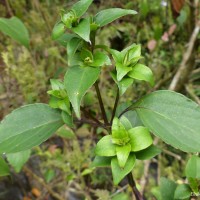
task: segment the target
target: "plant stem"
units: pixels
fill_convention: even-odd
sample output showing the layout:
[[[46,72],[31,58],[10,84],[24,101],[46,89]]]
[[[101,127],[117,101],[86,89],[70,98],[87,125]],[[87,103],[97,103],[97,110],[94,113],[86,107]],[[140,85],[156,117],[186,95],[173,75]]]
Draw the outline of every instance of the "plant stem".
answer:
[[[96,84],[94,84],[98,99],[101,111],[103,120],[104,120],[104,123],[106,126],[109,125],[109,124],[106,114],[104,106],[100,92],[99,87],[97,82],[94,83]]]
[[[134,194],[136,198],[136,200],[144,200],[142,196],[136,186],[136,184],[134,180],[131,171],[127,176],[128,182],[130,186],[131,187]]]
[[[114,106],[111,119],[110,124],[112,125],[113,120],[115,116],[116,111],[119,100],[119,87],[117,90],[117,93]]]
[[[85,108],[81,106],[81,111],[84,113],[85,117],[92,119],[92,120],[98,124],[100,125],[98,126],[103,126],[105,125],[96,118],[92,116],[90,112],[88,112]]]

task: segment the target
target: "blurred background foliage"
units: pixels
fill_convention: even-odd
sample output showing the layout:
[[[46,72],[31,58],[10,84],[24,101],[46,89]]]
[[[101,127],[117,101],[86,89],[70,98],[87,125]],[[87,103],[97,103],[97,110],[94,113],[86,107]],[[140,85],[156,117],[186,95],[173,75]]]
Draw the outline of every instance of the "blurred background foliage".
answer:
[[[124,17],[102,29],[97,38],[97,44],[102,43],[119,50],[132,43],[142,43],[143,62],[152,69],[155,75],[156,83],[155,87],[151,88],[145,83],[135,83],[125,94],[121,99],[121,103],[128,100],[132,101],[151,91],[159,89],[168,89],[175,75],[186,56],[187,49],[192,41],[194,46],[186,63],[188,69],[182,83],[177,91],[183,93],[199,103],[200,93],[200,33],[193,42],[191,36],[199,20],[200,4],[199,0],[131,0],[95,0],[88,13],[95,13],[104,8],[117,7],[138,10],[138,15]],[[132,199],[131,192],[125,179],[118,188],[113,186],[109,169],[95,169],[89,167],[94,156],[93,149],[96,142],[104,133],[102,129],[97,129],[84,124],[78,124],[76,129],[63,128],[58,130],[57,135],[33,150],[29,161],[20,174],[13,173],[11,178],[1,178],[0,187],[0,200],[27,200],[34,199],[41,200],[60,199],[79,200],[83,199],[124,200]],[[29,32],[31,40],[30,49],[27,49],[10,38],[0,33],[0,120],[13,109],[28,103],[39,102],[48,102],[48,96],[46,92],[49,88],[51,78],[63,78],[68,66],[67,65],[66,49],[51,39],[51,32],[55,23],[59,18],[58,14],[61,8],[70,6],[77,1],[57,0],[0,0],[0,17],[10,18],[15,15],[23,21]],[[164,176],[179,182],[184,182],[184,166],[188,158],[186,154],[164,144],[156,138],[157,144],[163,149],[163,153],[150,161],[138,162],[133,172],[140,189],[147,200],[156,199],[157,187],[160,177]],[[111,109],[116,93],[113,81],[110,77],[108,68],[104,68],[100,78],[101,93],[106,107]],[[84,98],[84,105],[96,113],[99,108],[92,88]]]

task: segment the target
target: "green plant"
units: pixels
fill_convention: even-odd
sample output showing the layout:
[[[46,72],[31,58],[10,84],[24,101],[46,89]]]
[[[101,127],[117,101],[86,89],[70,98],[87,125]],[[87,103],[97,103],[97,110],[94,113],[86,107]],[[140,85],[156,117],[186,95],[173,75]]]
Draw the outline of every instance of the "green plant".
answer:
[[[131,172],[133,170],[136,160],[143,160],[150,159],[159,154],[162,150],[153,145],[153,140],[150,132],[162,139],[166,143],[185,152],[190,152],[194,153],[200,151],[200,126],[198,121],[200,117],[200,107],[194,102],[182,95],[171,91],[157,91],[142,97],[125,109],[118,116],[116,112],[120,98],[133,83],[135,81],[145,81],[152,86],[154,85],[154,78],[151,69],[140,63],[141,55],[141,45],[133,44],[120,51],[111,49],[103,44],[96,44],[95,39],[96,35],[101,28],[115,20],[126,15],[136,15],[135,11],[126,9],[114,8],[103,10],[93,16],[84,15],[93,0],[80,0],[68,10],[61,10],[61,20],[57,22],[53,29],[52,38],[60,43],[67,48],[68,60],[68,68],[63,81],[54,79],[51,80],[52,89],[48,91],[50,98],[49,105],[40,103],[27,105],[15,110],[4,119],[0,125],[0,154],[5,153],[10,164],[15,166],[17,162],[17,172],[27,159],[29,154],[28,150],[40,144],[49,138],[57,129],[65,124],[71,127],[75,127],[76,122],[84,122],[96,127],[101,127],[107,131],[107,135],[101,138],[97,144],[95,150],[95,158],[91,167],[98,167],[111,166],[114,183],[116,186],[126,175],[137,200],[143,199],[137,188]],[[98,83],[99,76],[103,67],[106,67],[117,86],[117,92],[115,102],[109,119],[102,98]],[[4,19],[0,19],[0,28],[3,32],[19,42],[29,49],[29,41],[26,32],[17,19],[14,18],[9,21]],[[97,119],[96,115],[92,113],[80,104],[86,92],[94,85],[99,103],[102,119]],[[3,158],[1,158],[1,175],[5,175],[9,174],[9,169]],[[16,34],[13,28],[13,21],[15,21],[21,26],[21,30]],[[143,125],[131,124],[131,116],[141,120]],[[18,157],[23,158],[20,163],[13,160]],[[88,118],[87,120],[81,116],[81,112]],[[126,112],[130,112],[133,114],[124,116]],[[65,33],[67,29],[69,33]]]

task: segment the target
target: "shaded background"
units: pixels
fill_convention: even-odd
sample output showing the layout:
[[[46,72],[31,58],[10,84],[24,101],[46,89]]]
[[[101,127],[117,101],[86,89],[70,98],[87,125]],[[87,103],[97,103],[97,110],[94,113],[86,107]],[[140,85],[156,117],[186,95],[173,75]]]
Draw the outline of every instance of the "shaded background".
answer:
[[[116,49],[121,50],[128,45],[134,43],[141,43],[142,47],[143,62],[154,71],[156,82],[155,88],[150,88],[147,84],[135,82],[121,99],[121,103],[134,100],[149,92],[159,89],[169,89],[181,92],[198,103],[200,103],[200,45],[200,36],[199,32],[200,22],[200,0],[131,0],[96,0],[90,8],[89,13],[93,14],[104,8],[117,7],[138,10],[138,15],[124,17],[105,27],[97,34],[97,43],[102,43]],[[118,188],[113,186],[110,169],[87,170],[94,156],[93,147],[104,130],[96,129],[85,124],[79,124],[75,130],[67,129],[64,137],[56,135],[39,147],[33,149],[30,160],[18,175],[13,169],[12,177],[6,178],[0,178],[0,200],[41,200],[60,199],[79,200],[83,199],[124,200],[132,199],[131,192],[125,179]],[[50,87],[49,78],[63,78],[67,68],[66,49],[62,47],[51,39],[51,32],[55,23],[59,18],[59,10],[72,5],[77,1],[51,0],[0,0],[0,17],[10,18],[15,15],[22,20],[28,29],[31,38],[30,51],[10,38],[0,33],[0,119],[17,107],[25,104],[37,102],[48,102],[48,96],[46,92]],[[139,187],[147,199],[155,199],[160,176],[164,176],[176,181],[185,182],[183,170],[188,155],[164,144],[156,138],[157,144],[164,150],[161,155],[150,161],[138,162],[133,172]],[[113,105],[109,102],[114,102],[116,89],[107,69],[102,71],[100,86],[105,105],[109,110]],[[99,110],[95,92],[91,89],[84,99],[84,105],[93,108],[94,112]]]

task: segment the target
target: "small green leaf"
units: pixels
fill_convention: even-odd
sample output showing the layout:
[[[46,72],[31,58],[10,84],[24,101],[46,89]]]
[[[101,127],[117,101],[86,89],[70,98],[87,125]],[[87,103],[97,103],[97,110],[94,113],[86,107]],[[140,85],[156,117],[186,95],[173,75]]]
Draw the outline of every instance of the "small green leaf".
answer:
[[[117,78],[117,81],[121,81],[123,77],[127,74],[129,73],[127,72],[129,72],[133,69],[130,67],[128,67],[123,64],[119,63],[116,63]]]
[[[8,164],[6,163],[4,159],[0,156],[0,177],[3,176],[11,175],[10,174],[10,172]]]
[[[31,151],[29,150],[25,150],[27,151],[23,151],[15,153],[11,153],[6,155],[7,157],[8,162],[9,162],[16,172],[19,173],[21,170],[23,166],[28,160],[30,156]]]
[[[60,80],[56,79],[50,79],[50,83],[51,83],[52,90],[64,90],[64,85]]]
[[[133,128],[128,131],[129,132],[130,142],[132,150],[130,151],[134,151],[134,152],[142,150],[148,147],[152,144],[153,141],[148,129],[148,128],[140,126],[138,127]]]
[[[128,74],[129,77],[139,80],[143,80],[149,82],[152,87],[154,84],[154,79],[153,74],[150,68],[146,67],[145,65],[141,64],[137,63],[139,64],[136,64]]]
[[[128,132],[127,131],[123,125],[117,117],[115,117],[112,124],[112,142],[115,144],[120,145],[124,145],[128,143],[130,139],[129,136]]]
[[[119,166],[118,162],[117,157],[113,157],[111,161],[111,167],[112,171],[113,179],[115,185],[119,184],[119,183],[125,176],[131,172],[135,164],[136,159],[134,154],[130,154],[126,163],[125,167],[123,169]]]
[[[175,192],[174,197],[175,199],[179,199],[180,200],[180,199],[184,199],[184,200],[190,197],[191,196],[191,192],[192,192],[188,184],[181,184],[177,186]]]
[[[171,91],[166,91],[164,90],[151,93],[142,98],[129,109],[137,110],[136,111],[141,120],[146,127],[148,127],[151,132],[168,144],[172,145],[174,147],[186,152],[200,152],[200,125],[199,121],[200,117],[200,106],[186,97],[178,93]]]
[[[128,78],[125,77],[120,81],[118,83],[116,75],[114,72],[111,72],[110,74],[113,79],[118,86],[121,97],[126,91],[133,83],[133,79],[128,77]]]
[[[117,19],[126,15],[130,15],[129,14],[133,15],[137,14],[137,12],[133,10],[124,9],[118,8],[109,8],[111,9],[107,9],[103,10],[96,14],[95,19],[94,17],[94,22],[100,26],[101,27],[106,25]]]
[[[79,1],[72,6],[71,11],[72,9],[78,18],[82,16],[87,10],[91,4],[93,0],[81,0]]]
[[[138,45],[134,44],[130,46],[125,49],[125,50],[122,51],[127,53],[126,54],[124,58],[124,61],[122,62],[127,63],[129,62],[130,63],[137,62],[141,57],[140,58],[141,54],[141,45]],[[128,48],[128,51],[127,49]]]
[[[65,126],[63,126],[56,131],[56,134],[60,136],[61,137],[68,139],[74,139],[76,137],[73,131],[64,125]]]
[[[101,52],[95,52],[94,55],[93,61],[94,60],[92,64],[91,62],[91,66],[98,67],[105,65],[111,65],[111,62],[109,57],[105,54]]]
[[[44,175],[45,179],[45,180],[48,184],[55,176],[56,175],[55,170],[51,169],[48,169],[45,173]]]
[[[187,177],[189,185],[193,192],[197,195],[199,194],[199,180],[194,178],[189,178]]]
[[[57,129],[63,125],[63,121],[62,121],[60,113],[56,110],[49,107],[48,105],[40,103],[35,103],[37,104],[32,104],[18,108],[8,115],[5,118],[0,124],[0,153],[13,153],[22,151],[27,150],[31,148],[40,144],[49,138]]]
[[[95,156],[95,158],[92,163],[91,166],[92,167],[107,167],[111,165],[111,158],[109,157]]]
[[[71,28],[73,32],[80,36],[81,38],[87,42],[90,42],[90,20],[88,19],[82,19],[76,27],[73,27]]]
[[[117,144],[116,148],[116,152],[119,166],[122,168],[124,168],[125,165],[129,156],[131,149],[131,145],[129,144],[127,144],[123,146],[118,146]]]
[[[100,71],[100,69],[98,68],[86,67],[82,68],[78,66],[72,66],[74,67],[70,67],[66,73],[64,79],[64,84],[66,88],[69,99],[72,105],[77,117],[80,118],[80,104],[83,97],[87,91],[95,82],[98,78]]]
[[[52,39],[55,40],[62,36],[64,33],[66,28],[64,24],[65,23],[59,22],[57,23],[56,23],[53,29],[52,34]]]
[[[99,156],[115,156],[116,154],[116,150],[115,146],[112,142],[112,138],[111,135],[106,135],[108,136],[105,136],[102,138],[101,139],[97,144],[95,150],[95,154]]]
[[[161,153],[161,149],[160,149],[153,145],[150,146],[143,150],[136,152],[135,153],[137,159],[142,160],[148,160],[156,156]]]
[[[195,155],[193,155],[188,161],[186,166],[185,173],[188,179],[189,178],[193,178],[200,179],[200,157],[199,157]]]
[[[22,21],[16,17],[13,17],[9,19],[4,18],[0,18],[0,31],[1,31],[5,34],[9,36],[23,45],[27,48],[29,48],[29,34],[27,29],[24,25]]]
[[[67,44],[67,48],[68,62],[70,66],[70,60],[74,55],[79,47],[82,41],[80,38],[75,37],[71,38],[71,39]]]
[[[123,116],[120,118],[120,122],[122,123],[126,130],[132,129],[132,125],[130,121],[129,121],[127,117]]]
[[[60,36],[60,37],[55,40],[57,42],[61,45],[65,47],[67,47],[68,42],[73,38],[76,36],[77,38],[78,36],[74,34],[71,34],[67,33],[69,34],[64,34]]]
[[[64,111],[62,111],[61,115],[63,120],[66,125],[70,127],[74,127],[73,120],[73,119],[72,115],[68,115],[70,114]]]
[[[160,188],[162,199],[163,200],[174,200],[174,195],[176,188],[177,184],[174,182],[166,178],[162,177],[160,180]]]

